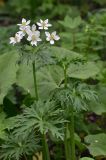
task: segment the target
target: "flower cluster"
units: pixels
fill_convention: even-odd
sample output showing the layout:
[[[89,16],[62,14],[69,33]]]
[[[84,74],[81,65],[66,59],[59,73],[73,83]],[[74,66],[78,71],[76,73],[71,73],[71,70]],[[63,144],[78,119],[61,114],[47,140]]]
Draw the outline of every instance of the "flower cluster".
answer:
[[[39,21],[41,22],[37,22],[36,25],[34,23],[31,27],[30,24],[30,20],[27,21],[27,20],[23,18],[22,21],[22,23],[20,24],[16,24],[19,26],[19,30],[15,35],[14,37],[10,37],[10,44],[14,44],[13,45],[17,43],[22,42],[20,41],[24,38],[22,37],[26,37],[27,41],[29,41],[32,46],[34,45],[37,46],[37,43],[40,41],[42,41],[41,37],[40,39],[40,34],[41,30],[49,30],[47,29],[53,25],[49,24],[48,19],[44,20],[45,21],[41,20]],[[56,33],[56,31],[55,31],[51,33],[47,32],[45,32],[46,40],[50,42],[50,44],[54,44],[56,40],[57,42],[60,38]]]

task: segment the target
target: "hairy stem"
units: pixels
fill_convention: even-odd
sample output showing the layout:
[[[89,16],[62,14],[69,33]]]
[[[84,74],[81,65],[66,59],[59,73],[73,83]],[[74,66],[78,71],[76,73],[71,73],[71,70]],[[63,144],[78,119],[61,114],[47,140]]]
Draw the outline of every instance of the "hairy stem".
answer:
[[[50,157],[48,145],[46,139],[46,135],[44,134],[42,134],[42,140],[43,154],[43,160],[50,160]]]
[[[64,142],[65,148],[65,152],[66,160],[71,160],[71,155],[70,142],[67,136],[68,128],[68,123],[66,123],[65,134]]]
[[[70,160],[71,156],[70,158],[71,155],[70,153],[71,149],[70,146],[70,142],[67,136],[67,135],[69,129],[69,125],[70,124],[66,123],[65,128],[65,135],[64,140],[65,152],[66,160]],[[67,68],[65,65],[64,70],[64,88],[67,88]]]
[[[35,61],[33,61],[32,65],[33,69],[33,73],[34,85],[35,93],[36,99],[38,102],[38,92],[37,85],[36,74]]]
[[[75,151],[75,142],[74,131],[75,133],[74,128],[74,115],[73,106],[71,112],[71,117],[70,130],[71,144],[71,160],[76,160]]]
[[[64,140],[65,150],[66,160],[76,160],[75,151],[75,145],[74,130],[74,112],[72,107],[71,113],[70,126],[69,123],[66,123],[65,132],[65,136]],[[64,88],[67,88],[67,69],[68,68],[64,67]],[[67,133],[69,130],[70,132],[70,140],[68,140]]]
[[[67,68],[65,66],[64,68],[64,88],[67,88],[67,74],[66,71],[67,73]]]

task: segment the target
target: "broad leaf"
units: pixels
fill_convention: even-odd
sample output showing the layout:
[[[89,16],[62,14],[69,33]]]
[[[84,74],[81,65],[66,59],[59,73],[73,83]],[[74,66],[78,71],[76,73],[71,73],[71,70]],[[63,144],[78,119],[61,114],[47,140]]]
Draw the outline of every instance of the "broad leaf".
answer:
[[[52,66],[46,66],[37,71],[37,83],[38,87],[39,95],[41,98],[47,98],[52,90],[56,89],[63,79],[63,74],[62,69],[58,66],[50,65]],[[29,92],[30,92],[32,96],[35,96],[34,89],[34,84],[33,77],[32,66],[29,64],[30,65],[24,64],[22,66],[21,64],[19,71],[17,73],[17,84],[18,84],[28,91]]]
[[[98,74],[99,73],[99,69],[96,65],[95,63],[91,62],[86,62],[88,63],[80,64],[82,63],[74,64],[70,64],[69,68],[68,69],[68,75],[71,77],[81,79],[87,79]]]
[[[87,157],[84,157],[80,158],[80,160],[95,160],[92,158]]]
[[[17,54],[13,52],[9,53],[7,53],[0,56],[0,105],[3,101],[3,99],[5,95],[6,95],[8,90],[15,81],[16,77],[16,74],[18,66],[16,64],[17,58]]]
[[[85,137],[85,142],[89,145],[87,147],[89,150],[91,155],[96,156],[106,156],[106,134],[102,133],[94,135],[89,135]]]

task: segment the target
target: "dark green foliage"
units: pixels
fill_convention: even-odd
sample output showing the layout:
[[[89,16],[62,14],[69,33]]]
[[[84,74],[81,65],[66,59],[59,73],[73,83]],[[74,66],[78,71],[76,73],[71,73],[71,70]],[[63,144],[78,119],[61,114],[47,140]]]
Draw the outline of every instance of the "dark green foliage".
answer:
[[[33,105],[28,108],[25,108],[22,115],[17,116],[14,118],[15,126],[14,126],[15,128],[14,133],[16,134],[23,133],[21,134],[26,133],[33,130],[40,132],[41,134],[45,134],[49,132],[55,137],[63,139],[63,130],[62,125],[65,121],[62,115],[63,110],[59,109],[56,105],[54,101],[51,101],[43,102],[39,100],[40,101],[35,102]]]
[[[85,111],[89,109],[88,106],[89,102],[93,101],[97,101],[98,99],[97,93],[91,89],[90,88],[90,87],[85,84],[81,83],[83,84],[77,83],[72,84],[74,85],[70,85],[70,87],[65,89],[63,88],[58,89],[52,94],[54,94],[54,98],[57,99],[57,102],[60,102],[62,107],[70,107],[70,111],[72,106],[73,108],[74,106],[74,110],[77,111],[81,111],[85,110]]]
[[[33,134],[35,133],[29,133],[31,134],[27,134],[17,135],[17,136],[12,134],[8,135],[8,137],[3,141],[5,142],[1,145],[0,154],[0,159],[7,160],[20,160],[21,157],[25,157],[26,156],[31,155],[37,152],[39,148],[38,142],[38,138]]]

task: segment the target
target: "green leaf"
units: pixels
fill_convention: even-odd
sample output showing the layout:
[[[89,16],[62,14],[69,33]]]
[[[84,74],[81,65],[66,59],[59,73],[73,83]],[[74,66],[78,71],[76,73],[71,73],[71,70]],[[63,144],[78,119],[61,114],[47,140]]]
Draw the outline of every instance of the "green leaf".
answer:
[[[91,155],[96,156],[106,156],[106,134],[102,133],[94,135],[89,135],[85,137],[85,142],[88,144],[87,147],[89,150]]]
[[[9,129],[12,124],[12,119],[11,118],[7,118],[6,120],[6,116],[4,112],[1,112],[0,115],[0,139],[4,139],[8,136],[7,135],[5,131],[5,129]]]
[[[37,82],[39,95],[40,97],[45,99],[46,98],[47,98],[52,90],[56,89],[63,79],[63,73],[61,67],[57,66],[53,66],[55,65],[51,66],[46,66],[37,71]],[[24,88],[26,90],[31,93],[32,96],[35,96],[34,89],[33,75],[32,70],[32,65],[23,64],[19,66],[21,67],[20,68],[18,72],[17,73],[17,84]]]
[[[17,115],[19,116],[14,117],[15,124],[15,128],[14,133],[19,134],[19,133],[23,134],[30,131],[35,130],[39,131],[41,134],[45,134],[49,132],[55,137],[63,139],[63,123],[67,121],[64,120],[63,114],[63,110],[62,110],[58,108],[54,101],[48,101],[44,102],[40,100],[32,104],[28,109],[27,106],[24,110],[22,115]]]
[[[80,158],[80,160],[95,160],[92,158],[87,157],[84,157]]]
[[[94,101],[89,104],[89,109],[99,115],[103,114],[101,113],[106,113],[106,86],[104,86],[100,85],[97,89],[98,96],[99,98],[99,102],[95,101],[94,103]]]
[[[96,64],[92,62],[88,62],[84,64],[79,63],[77,64],[70,64],[70,65],[67,72],[70,78],[71,77],[81,79],[87,79],[98,74],[100,70],[99,69],[96,65]]]
[[[4,96],[8,93],[7,92],[11,86],[15,81],[16,77],[16,73],[18,66],[16,65],[17,55],[17,54],[11,51],[11,53],[6,53],[0,56],[0,105],[3,101]]]
[[[79,16],[74,18],[72,18],[67,15],[64,20],[65,21],[59,21],[59,23],[65,27],[72,29],[74,29],[78,27],[82,22],[81,18]]]
[[[78,58],[83,58],[83,56],[78,53],[75,52],[61,47],[52,47],[52,49],[51,47],[49,51],[51,55],[55,57],[59,60],[61,60],[66,57],[68,59],[70,59],[70,61],[75,59]]]

